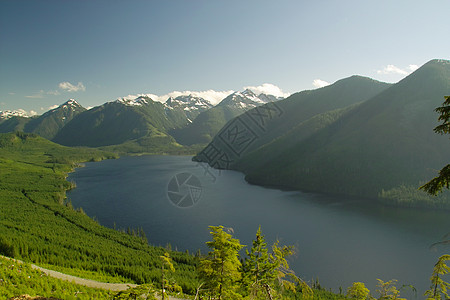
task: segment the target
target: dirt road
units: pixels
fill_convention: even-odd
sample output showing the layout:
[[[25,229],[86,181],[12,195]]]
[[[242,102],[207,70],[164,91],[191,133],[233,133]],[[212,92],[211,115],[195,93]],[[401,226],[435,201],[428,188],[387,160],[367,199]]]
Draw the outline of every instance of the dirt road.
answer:
[[[138,286],[136,284],[126,283],[107,283],[78,277],[51,270],[44,268],[38,266],[33,264],[30,264],[32,268],[40,271],[54,278],[55,278],[71,282],[88,287],[97,288],[114,291],[122,291],[131,288]],[[20,263],[24,263],[22,261],[0,255],[0,257]],[[170,297],[170,300],[186,300],[182,299]]]

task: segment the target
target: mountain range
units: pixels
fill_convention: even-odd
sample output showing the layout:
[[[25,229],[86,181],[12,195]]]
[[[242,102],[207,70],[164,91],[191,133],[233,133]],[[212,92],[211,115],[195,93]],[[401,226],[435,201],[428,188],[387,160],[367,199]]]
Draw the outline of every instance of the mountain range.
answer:
[[[255,93],[248,89],[244,91],[231,94],[225,98],[217,105],[199,114],[191,123],[184,127],[172,130],[170,133],[178,141],[182,144],[186,145],[201,144],[208,144],[212,139],[226,123],[226,122],[248,110],[270,102],[281,100],[282,98],[271,95],[263,94],[256,95]]]
[[[148,96],[121,98],[87,110],[72,99],[40,116],[26,117],[20,113],[2,112],[0,120],[0,132],[21,131],[36,133],[61,145],[99,147],[107,150],[124,153],[160,153],[183,154],[198,152],[194,160],[206,162],[216,168],[239,170],[246,174],[246,180],[252,183],[309,191],[377,198],[381,194],[406,186],[416,187],[436,175],[436,171],[448,162],[449,138],[434,134],[433,129],[438,123],[434,109],[442,104],[445,95],[450,95],[450,62],[446,60],[432,60],[396,84],[385,83],[361,76],[351,76],[319,89],[302,91],[283,99],[263,94],[257,95],[249,90],[230,94],[215,106],[206,100],[192,95],[170,98],[164,103],[154,101]]]
[[[356,76],[341,80],[332,85],[317,90],[298,93],[276,103],[276,110],[263,106],[255,108],[229,121],[214,138],[194,159],[209,163],[212,167],[239,170],[246,174],[246,180],[252,183],[309,191],[377,198],[383,191],[403,186],[417,186],[435,176],[437,171],[448,162],[450,145],[448,137],[437,135],[432,130],[438,123],[434,109],[442,104],[445,95],[450,95],[450,62],[445,60],[432,60],[398,83],[391,85]]]
[[[225,113],[225,117],[218,119],[214,124],[210,124],[211,128],[203,128],[212,134],[204,143],[206,144],[227,120],[249,109],[277,99],[275,96],[262,94],[257,96],[249,90],[239,93],[234,93],[215,106],[205,99],[191,95],[186,95],[168,98],[165,103],[154,101],[147,96],[121,98],[87,110],[72,99],[40,116],[27,117],[19,112],[3,112],[0,124],[0,132],[22,131],[38,134],[48,139],[63,145],[72,146],[104,147],[109,150],[121,152],[178,153],[188,152],[192,153],[191,147],[184,147],[181,145],[191,145],[196,143],[202,133],[193,134],[186,139],[183,134],[175,135],[185,128],[190,128],[192,123],[198,124],[197,118],[211,110],[228,111],[233,113]]]

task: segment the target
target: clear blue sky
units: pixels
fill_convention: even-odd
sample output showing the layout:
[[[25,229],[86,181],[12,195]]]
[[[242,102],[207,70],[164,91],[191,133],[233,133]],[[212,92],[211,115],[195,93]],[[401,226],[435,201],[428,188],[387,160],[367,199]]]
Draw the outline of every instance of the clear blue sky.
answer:
[[[82,1],[48,0],[42,1],[0,0],[0,110],[17,109],[33,110],[40,114],[51,106],[75,97],[84,107],[98,105],[129,94],[149,93],[163,95],[173,91],[240,90],[244,87],[271,83],[290,93],[315,87],[313,81],[319,79],[329,83],[354,74],[358,74],[389,82],[397,82],[413,69],[434,58],[450,58],[450,45],[449,0],[433,1],[379,1],[311,1],[262,1],[176,0],[164,1]]]

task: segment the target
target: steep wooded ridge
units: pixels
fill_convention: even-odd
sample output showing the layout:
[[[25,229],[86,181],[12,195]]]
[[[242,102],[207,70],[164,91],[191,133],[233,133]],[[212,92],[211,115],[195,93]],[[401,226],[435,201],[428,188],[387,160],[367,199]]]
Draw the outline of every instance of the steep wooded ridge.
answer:
[[[369,79],[353,77],[339,81],[332,85],[318,90],[299,93],[277,103],[279,113],[260,117],[259,122],[265,118],[264,126],[254,126],[252,114],[261,116],[261,107],[251,110],[228,123],[214,139],[195,159],[207,162],[214,167],[229,168],[244,172],[248,181],[252,183],[336,194],[378,197],[382,191],[402,186],[416,186],[436,175],[436,170],[448,162],[450,145],[448,137],[437,135],[432,130],[438,123],[434,109],[442,104],[445,95],[450,94],[450,62],[445,60],[432,60],[398,83],[389,87],[373,81],[369,84],[372,88],[356,88],[363,81],[368,83]]]

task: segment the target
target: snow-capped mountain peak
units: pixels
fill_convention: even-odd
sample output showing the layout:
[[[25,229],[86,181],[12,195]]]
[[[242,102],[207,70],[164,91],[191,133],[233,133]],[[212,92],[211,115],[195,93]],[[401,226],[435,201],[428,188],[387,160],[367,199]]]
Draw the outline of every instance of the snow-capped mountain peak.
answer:
[[[146,96],[140,96],[134,99],[130,98],[120,98],[115,101],[116,102],[122,104],[126,106],[140,106],[147,105],[152,99]]]
[[[70,110],[71,109],[73,110],[78,109],[83,107],[74,99],[69,99],[69,100],[62,104],[58,107],[50,111],[54,111],[60,109]]]
[[[191,95],[183,95],[173,98],[175,97],[170,97],[166,100],[165,105],[167,108],[172,109],[182,109],[186,111],[202,111],[208,109],[212,107],[212,104],[207,100],[200,97],[198,97]]]
[[[261,94],[257,96],[254,92],[249,89],[247,89],[241,92],[236,92],[228,96],[219,103],[218,105],[224,106],[228,106],[247,110],[264,104],[269,102],[276,101],[281,99],[276,97],[272,95]]]
[[[244,95],[244,96],[249,98],[253,98],[257,97],[255,93],[249,89],[247,89],[240,93],[240,94]]]

